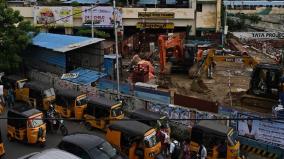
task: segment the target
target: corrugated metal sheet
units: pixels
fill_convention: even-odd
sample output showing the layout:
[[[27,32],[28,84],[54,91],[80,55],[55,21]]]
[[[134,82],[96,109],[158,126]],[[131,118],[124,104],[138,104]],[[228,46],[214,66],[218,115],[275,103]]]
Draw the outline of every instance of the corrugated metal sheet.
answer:
[[[49,49],[60,52],[65,52],[73,50],[85,46],[99,42],[104,40],[105,39],[97,38],[92,38],[77,36],[64,35],[60,34],[44,33],[39,33],[39,34],[35,36],[32,40],[33,45]]]
[[[134,96],[136,96],[136,97],[151,101],[157,101],[161,103],[170,104],[170,96],[160,95],[162,94],[157,94],[153,92],[152,93],[148,92],[138,91],[134,91]]]
[[[214,102],[208,101],[201,99],[196,98],[182,95],[176,94],[174,94],[174,104],[190,108],[194,108],[201,111],[205,111],[209,112],[218,113],[218,105]]]
[[[78,2],[80,4],[97,4],[95,3],[100,4],[105,4],[111,1],[109,0],[71,0],[69,1],[63,2],[66,3]]]
[[[73,78],[65,79],[63,79],[71,82],[74,83],[81,85],[89,85],[94,82],[98,80],[107,76],[107,75],[101,72],[96,71],[88,69],[82,68],[78,68],[69,72],[72,73],[78,73],[78,77],[77,78]]]
[[[113,81],[105,79],[101,79],[100,81],[99,79],[98,85],[97,87],[101,90],[117,90],[117,82],[115,81]],[[132,94],[131,90],[131,86],[128,84],[124,83],[120,83],[120,91],[121,93],[130,95]]]
[[[38,52],[33,54],[33,58],[36,59],[46,62],[50,64],[52,64],[62,68],[66,68],[66,61],[65,54],[58,53],[54,53],[52,52],[48,53]]]

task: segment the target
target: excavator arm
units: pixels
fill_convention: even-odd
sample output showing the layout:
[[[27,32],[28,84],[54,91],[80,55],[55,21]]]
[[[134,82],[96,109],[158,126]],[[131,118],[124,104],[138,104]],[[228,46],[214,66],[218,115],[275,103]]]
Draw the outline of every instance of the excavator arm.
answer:
[[[166,38],[168,37],[164,35],[160,35],[158,39],[159,48],[160,62],[160,71],[161,73],[165,73],[165,66],[167,62],[167,49],[172,48],[174,48],[174,51],[173,56],[179,60],[182,60],[184,55],[183,54],[183,47],[181,38],[178,36],[174,36],[173,38],[169,39]]]

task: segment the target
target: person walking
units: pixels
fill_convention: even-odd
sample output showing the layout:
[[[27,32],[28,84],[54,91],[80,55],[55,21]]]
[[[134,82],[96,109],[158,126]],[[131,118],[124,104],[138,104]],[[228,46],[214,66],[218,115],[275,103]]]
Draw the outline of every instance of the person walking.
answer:
[[[186,140],[183,144],[183,159],[190,159],[190,147],[189,149],[190,145],[189,147],[190,143],[190,141],[191,140],[187,139]]]
[[[199,150],[197,158],[200,159],[206,159],[207,155],[207,151],[204,145],[202,144],[200,144]]]
[[[15,102],[14,91],[12,87],[13,86],[9,86],[7,97],[7,104],[9,108],[12,108],[13,107]]]

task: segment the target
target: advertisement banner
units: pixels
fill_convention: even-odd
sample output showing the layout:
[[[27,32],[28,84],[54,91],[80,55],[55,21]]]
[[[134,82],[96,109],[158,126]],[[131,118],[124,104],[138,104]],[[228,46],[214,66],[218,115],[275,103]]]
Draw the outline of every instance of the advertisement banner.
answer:
[[[34,7],[34,24],[37,26],[41,26],[47,24],[45,25],[52,26],[59,26],[72,27],[73,25],[73,16],[69,16],[72,15],[72,7]]]
[[[281,148],[284,148],[284,122],[268,120],[253,120],[251,119],[256,117],[252,116],[243,114],[239,114],[239,118],[243,118],[246,120],[239,120],[238,123],[238,131],[240,136],[242,136],[261,141],[277,146]]]
[[[101,6],[93,8],[94,27],[109,28],[113,28],[114,26],[114,20],[113,7],[99,7]],[[82,18],[83,25],[87,26],[91,26],[92,22],[92,15],[90,7],[83,7],[83,11]],[[118,26],[118,27],[122,27],[122,19],[121,8],[117,8],[114,13],[115,13],[116,17],[116,22]]]
[[[234,35],[239,38],[255,39],[284,39],[284,32],[233,32]]]
[[[73,18],[81,18],[82,16],[82,7],[73,7]]]

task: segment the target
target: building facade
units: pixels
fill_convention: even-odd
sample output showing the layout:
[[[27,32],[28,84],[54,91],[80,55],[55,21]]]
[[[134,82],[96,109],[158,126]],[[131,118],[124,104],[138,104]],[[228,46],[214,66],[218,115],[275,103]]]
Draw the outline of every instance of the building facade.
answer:
[[[202,0],[174,1],[170,3],[169,1],[164,2],[162,1],[153,0],[142,1],[140,0],[137,5],[119,8],[118,10],[119,14],[117,14],[120,19],[121,27],[124,33],[146,29],[155,32],[158,30],[163,32],[180,31],[184,31],[187,26],[191,27],[190,35],[202,34],[200,32],[220,32],[221,28],[221,0]],[[90,6],[80,6],[76,7],[68,6],[26,6],[10,5],[14,10],[18,10],[25,19],[30,21],[35,25],[39,27],[44,31],[48,31],[47,28],[56,27],[60,27],[64,30],[65,34],[73,34],[74,28],[80,27],[84,26],[88,21],[90,25],[91,12],[88,13]],[[108,24],[96,25],[102,21],[107,22],[113,20],[112,7],[108,6],[99,5],[97,9],[93,14],[95,21],[95,27],[99,27],[101,29],[112,29],[112,26],[108,26]],[[69,15],[73,15],[67,20],[63,22],[57,20]],[[49,19],[51,23],[42,22],[38,23],[43,19],[45,20]],[[54,17],[45,17],[48,15]]]

